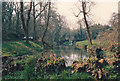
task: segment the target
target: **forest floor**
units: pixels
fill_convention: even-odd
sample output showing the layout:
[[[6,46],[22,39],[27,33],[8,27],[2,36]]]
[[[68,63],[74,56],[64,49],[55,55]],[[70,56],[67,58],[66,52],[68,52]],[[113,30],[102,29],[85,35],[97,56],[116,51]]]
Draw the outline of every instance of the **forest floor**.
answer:
[[[65,66],[65,62],[63,58],[59,57],[58,58],[52,55],[48,54],[46,54],[44,49],[40,44],[30,41],[30,44],[26,44],[25,41],[8,42],[4,43],[3,44],[2,51],[3,73],[3,79],[97,79],[95,80],[104,79],[119,79],[120,77],[120,73],[119,69],[120,69],[119,59],[114,57],[114,55],[116,51],[115,49],[111,49],[113,50],[111,51],[108,50],[110,49],[102,48],[102,51],[100,53],[102,54],[102,58],[97,58],[96,55],[96,48],[100,47],[101,45],[95,40],[93,40],[93,45],[91,46],[89,46],[88,41],[86,41],[76,42],[76,48],[82,49],[88,51],[86,52],[90,55],[89,59],[83,62],[81,60],[79,61],[74,61],[72,65],[72,66],[67,67]],[[87,45],[87,50],[86,48]]]

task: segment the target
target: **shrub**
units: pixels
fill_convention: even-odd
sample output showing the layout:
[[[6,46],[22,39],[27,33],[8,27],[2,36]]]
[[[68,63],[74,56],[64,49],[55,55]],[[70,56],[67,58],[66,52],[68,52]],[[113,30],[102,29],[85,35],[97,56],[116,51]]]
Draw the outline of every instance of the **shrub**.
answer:
[[[36,57],[30,56],[31,57],[27,58],[25,65],[24,74],[24,78],[27,79],[35,78],[35,67],[36,61]]]

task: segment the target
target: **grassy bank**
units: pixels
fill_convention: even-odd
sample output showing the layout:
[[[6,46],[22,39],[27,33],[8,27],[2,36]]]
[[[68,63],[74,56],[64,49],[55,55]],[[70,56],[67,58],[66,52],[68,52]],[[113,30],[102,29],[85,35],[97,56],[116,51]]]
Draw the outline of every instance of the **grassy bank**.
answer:
[[[102,40],[103,41],[96,40],[92,40],[92,45],[89,45],[89,44],[88,40],[83,41],[77,42],[76,43],[76,48],[79,48],[85,50],[85,46],[87,46],[86,49],[87,51],[91,51],[90,50],[95,52],[96,48],[100,47],[103,51],[104,53],[104,57],[115,58],[115,56],[114,55],[117,50],[118,45],[116,44],[118,43],[114,43],[110,41],[106,41],[106,42]]]
[[[2,48],[2,55],[5,56],[18,56],[27,55],[34,54],[42,52],[43,48],[43,47],[38,44],[34,42],[30,41],[30,44],[28,44],[24,41],[18,41],[14,42],[9,42],[3,43]]]
[[[88,40],[83,41],[77,42],[76,41],[76,46],[77,48],[84,49],[85,45],[88,47],[95,47],[99,46],[99,45],[96,40],[92,40],[92,45],[89,45],[89,44]]]
[[[83,49],[84,51],[85,47],[86,46],[87,46],[86,50],[88,55],[91,57],[89,59],[92,65],[93,68],[94,66],[94,70],[92,71],[95,71],[98,75],[99,77],[98,78],[102,76],[105,76],[107,77],[104,77],[104,78],[109,79],[119,79],[120,77],[120,71],[117,69],[120,69],[120,65],[119,62],[120,64],[119,53],[117,50],[117,43],[115,43],[111,41],[105,41],[101,40],[103,41],[93,40],[92,39],[93,45],[89,45],[89,43],[87,39],[86,41],[84,41],[76,42],[76,47],[80,49]],[[100,74],[100,70],[99,72],[100,66],[103,70]],[[109,76],[106,76],[104,73],[108,73]],[[95,74],[93,72],[93,75],[95,75],[95,79],[97,75]],[[99,68],[98,67],[96,66],[99,66]]]
[[[117,62],[116,59],[113,55],[115,53],[108,50],[104,50],[101,52],[103,57],[104,58],[97,58],[95,54],[96,54],[96,48],[100,46],[100,45],[97,40],[93,40],[93,45],[89,45],[88,41],[84,41],[76,42],[76,47],[83,50],[84,46],[87,45],[87,52],[90,56],[91,55],[89,59],[84,61],[84,63],[82,60],[76,61],[74,61],[72,65],[68,67],[65,66],[65,61],[63,58],[59,57],[58,58],[55,56],[51,54],[43,52],[44,49],[40,44],[30,41],[30,44],[26,44],[25,41],[8,42],[4,43],[3,44],[3,79],[102,79],[118,79],[120,78],[119,73],[120,73],[119,68],[120,66],[119,61],[120,63],[119,58]]]
[[[3,55],[3,79],[89,79],[91,75],[86,72],[78,72],[76,73],[72,67],[73,66],[67,67],[65,66],[65,62],[63,58],[59,57],[58,59],[56,56],[51,56],[51,54],[47,54],[43,52],[44,48],[40,45],[37,43],[30,41],[30,44],[26,44],[25,41],[18,41],[14,42],[7,42],[3,43],[3,49],[2,47],[3,52],[2,57]]]

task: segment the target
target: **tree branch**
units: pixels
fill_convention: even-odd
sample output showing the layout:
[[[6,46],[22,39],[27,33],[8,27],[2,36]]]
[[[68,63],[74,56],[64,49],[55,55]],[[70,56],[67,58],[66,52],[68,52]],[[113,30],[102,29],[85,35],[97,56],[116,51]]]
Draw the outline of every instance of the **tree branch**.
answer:
[[[39,15],[41,15],[43,11],[44,11],[48,4],[48,2],[44,7],[42,11],[41,9],[41,11],[35,18],[39,17]]]
[[[30,14],[32,7],[32,2],[30,2],[30,9],[28,11],[28,16],[27,14],[28,18],[26,24],[28,28],[30,18]]]
[[[80,11],[77,16],[76,14],[75,17],[78,17],[80,14],[81,13],[84,11]]]
[[[24,13],[23,8],[23,2],[20,2],[21,6],[21,10],[20,8],[21,12],[21,17],[23,28],[26,32],[26,28],[25,21],[23,13]]]

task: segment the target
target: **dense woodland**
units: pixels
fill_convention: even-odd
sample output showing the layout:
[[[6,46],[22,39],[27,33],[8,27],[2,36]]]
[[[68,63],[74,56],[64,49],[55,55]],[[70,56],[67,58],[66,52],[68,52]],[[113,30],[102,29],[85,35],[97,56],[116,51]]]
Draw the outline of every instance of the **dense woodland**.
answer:
[[[58,79],[93,79],[97,80],[106,79],[120,79],[120,70],[119,72],[120,66],[120,62],[119,57],[120,59],[120,53],[118,43],[118,13],[113,13],[110,20],[108,25],[96,24],[93,23],[88,21],[89,19],[88,15],[89,15],[90,10],[92,2],[87,2],[83,0],[79,2],[81,8],[80,13],[76,13],[76,17],[80,17],[80,14],[82,14],[84,19],[78,20],[79,29],[72,30],[67,26],[69,26],[66,21],[65,17],[59,14],[55,5],[54,2],[48,1],[23,2],[2,2],[2,33],[3,49],[2,54],[3,58],[3,68],[2,72],[3,76],[3,79]],[[54,53],[52,56],[51,52],[47,54],[46,53],[47,50],[52,50],[52,49],[57,46],[65,46],[67,47],[72,46],[80,50],[86,50],[86,54],[88,54],[89,58],[89,59],[83,62],[83,61],[79,59],[79,61],[76,59],[71,66],[67,67],[65,65],[65,61],[63,58],[54,56]]]
[[[43,43],[45,42],[51,45],[56,45],[57,42],[64,41],[69,39],[77,41],[77,40],[82,41],[82,40],[86,40],[88,39],[86,30],[85,25],[81,25],[81,22],[78,22],[79,25],[80,23],[80,28],[75,30],[70,30],[65,20],[64,16],[62,16],[57,12],[55,7],[53,3],[52,4],[47,2],[39,2],[35,4],[34,2],[30,3],[24,3],[22,10],[23,8],[22,12],[21,10],[20,3],[18,2],[3,2],[3,7],[2,18],[3,26],[2,30],[3,34],[3,41],[11,41],[22,40],[26,35],[26,33],[28,33],[28,37],[33,37],[34,41],[42,41]],[[117,31],[116,25],[117,21],[117,13],[113,13],[112,17],[111,15],[110,25],[106,25],[96,24],[90,25],[90,31],[92,40],[93,39],[99,38],[100,33],[104,33],[102,32],[109,33],[113,33]],[[24,20],[21,19],[21,14],[23,14],[23,16]],[[112,36],[115,37],[117,38],[117,36]],[[25,28],[24,26],[25,24]],[[113,32],[110,32],[111,31]],[[48,40],[50,41],[47,41]]]

